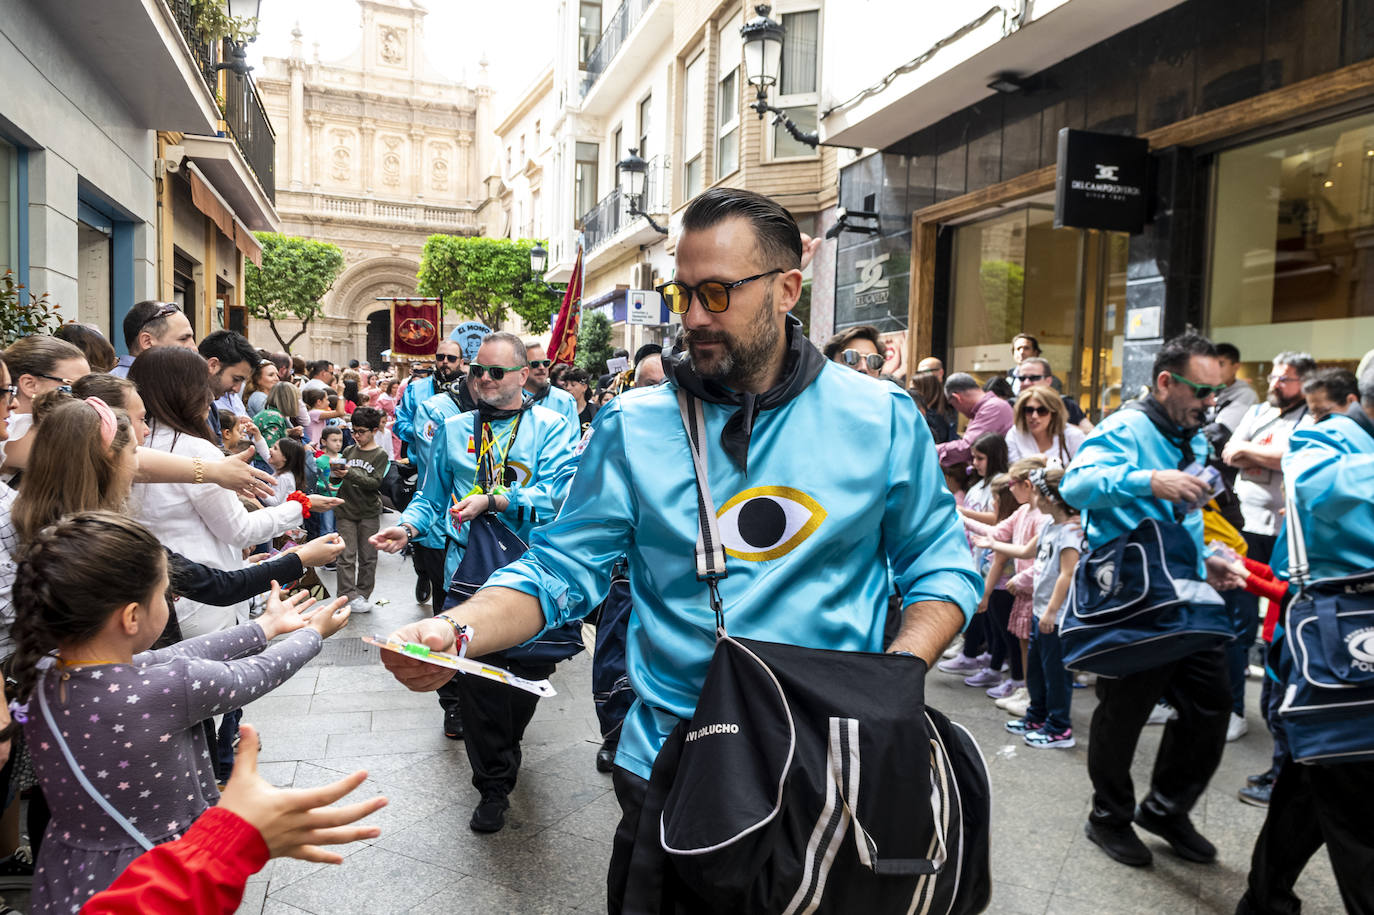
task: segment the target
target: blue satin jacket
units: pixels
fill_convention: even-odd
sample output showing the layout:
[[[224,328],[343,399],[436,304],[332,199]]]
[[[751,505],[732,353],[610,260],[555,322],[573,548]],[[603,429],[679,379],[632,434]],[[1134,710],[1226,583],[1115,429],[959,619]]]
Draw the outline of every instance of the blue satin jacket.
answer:
[[[574,397],[559,387],[551,384],[547,390],[544,397],[535,401],[539,405],[554,411],[565,417],[580,434],[581,422]]]
[[[1096,548],[1134,529],[1147,517],[1174,523],[1173,504],[1153,496],[1150,480],[1153,470],[1177,470],[1181,458],[1180,451],[1161,434],[1145,413],[1136,410],[1120,409],[1104,419],[1080,446],[1068,468],[1061,485],[1061,494],[1067,502],[1082,511],[1082,523],[1090,547]],[[1199,578],[1205,578],[1202,512],[1194,510],[1181,522],[1197,545]],[[1192,440],[1190,446],[1200,462],[1208,455],[1207,439],[1199,431]]]
[[[507,456],[506,467],[514,472],[514,482],[508,485],[509,506],[499,516],[510,529],[528,542],[532,529],[553,519],[563,502],[575,467],[576,430],[561,415],[534,404],[522,414],[519,428]],[[475,484],[481,433],[475,428],[476,410],[448,417],[433,433],[422,485],[400,519],[414,525],[422,537],[438,530],[448,540],[445,575],[450,578],[460,561],[467,534],[466,526],[454,526],[448,511],[454,499],[463,500]],[[492,422],[492,431],[503,454],[514,418]]]
[[[413,442],[415,419],[419,406],[438,393],[433,375],[425,377],[414,377],[407,383],[395,411],[393,430],[396,436],[408,445]]]
[[[1295,494],[1306,541],[1311,578],[1315,580],[1366,573],[1374,568],[1374,440],[1350,418],[1334,413],[1316,424],[1294,431],[1281,464],[1285,477],[1295,488]],[[1275,572],[1288,576],[1288,533],[1286,528],[1280,534],[1270,563]]]
[[[433,451],[432,444],[437,433],[447,420],[464,412],[447,392],[435,395],[424,401],[413,415],[412,438],[407,453],[417,470],[417,479],[423,484]],[[416,539],[416,544],[435,549],[446,546],[444,526],[434,525]]]
[[[921,600],[953,601],[970,617],[983,591],[951,496],[945,487],[929,429],[904,391],[829,362],[817,379],[792,401],[760,415],[753,428],[747,477],[721,450],[718,437],[735,407],[705,404],[710,486],[727,555],[728,576],[720,585],[727,629],[733,635],[811,647],[881,652],[890,572],[905,606]],[[696,579],[694,554],[698,524],[695,474],[672,383],[623,393],[596,415],[563,509],[554,521],[535,530],[527,556],[494,574],[487,585],[513,588],[539,598],[549,627],[584,616],[605,599],[616,560],[627,556],[633,608],[627,634],[628,675],[637,699],[624,724],[616,763],[645,778],[670,729],[693,713],[716,640],[706,586]]]

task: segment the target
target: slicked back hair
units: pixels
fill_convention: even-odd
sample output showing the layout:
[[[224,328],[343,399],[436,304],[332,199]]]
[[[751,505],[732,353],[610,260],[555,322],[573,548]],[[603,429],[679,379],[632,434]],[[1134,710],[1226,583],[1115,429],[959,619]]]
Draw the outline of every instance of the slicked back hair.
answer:
[[[707,190],[692,200],[684,212],[681,231],[686,232],[709,229],[731,218],[744,218],[753,228],[762,267],[792,270],[800,268],[802,248],[800,231],[791,213],[772,199],[752,191],[736,188],[718,187]]]
[[[1192,357],[1197,356],[1217,357],[1216,348],[1209,339],[1195,333],[1185,333],[1165,341],[1156,355],[1152,367],[1151,386],[1154,387],[1161,372],[1172,372],[1182,375],[1186,374]]]

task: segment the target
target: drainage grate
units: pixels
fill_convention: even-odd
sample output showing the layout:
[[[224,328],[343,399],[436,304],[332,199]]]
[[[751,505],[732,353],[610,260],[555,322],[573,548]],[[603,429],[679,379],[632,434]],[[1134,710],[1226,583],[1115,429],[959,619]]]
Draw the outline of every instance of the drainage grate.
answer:
[[[320,653],[310,663],[317,666],[363,666],[377,663],[377,649],[363,642],[361,638],[343,638],[336,636],[323,642]]]

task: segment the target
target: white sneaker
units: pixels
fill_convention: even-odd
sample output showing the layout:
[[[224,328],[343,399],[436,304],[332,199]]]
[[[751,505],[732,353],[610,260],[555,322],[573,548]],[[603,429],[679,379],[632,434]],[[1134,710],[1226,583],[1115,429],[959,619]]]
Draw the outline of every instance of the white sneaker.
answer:
[[[954,639],[942,654],[942,659],[950,659],[961,653],[964,639],[960,636]]]
[[[1177,711],[1167,704],[1163,702],[1159,702],[1151,712],[1146,723],[1148,725],[1163,725],[1172,720],[1177,719]]]
[[[995,700],[995,705],[999,708],[1006,709],[1010,703],[1023,701],[1029,698],[1028,688],[1024,686],[1016,688],[1009,696]]]
[[[365,598],[358,596],[349,601],[348,607],[351,614],[362,614],[370,612],[374,608]]]
[[[1244,736],[1248,733],[1248,724],[1246,719],[1242,716],[1238,715],[1232,712],[1229,719],[1226,737],[1226,742],[1232,742],[1237,740]]]

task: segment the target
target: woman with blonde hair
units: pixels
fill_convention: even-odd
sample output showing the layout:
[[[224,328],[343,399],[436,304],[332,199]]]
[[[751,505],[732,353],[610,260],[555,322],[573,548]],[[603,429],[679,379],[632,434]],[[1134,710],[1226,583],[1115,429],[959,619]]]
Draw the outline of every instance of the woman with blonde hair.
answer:
[[[1021,390],[1014,404],[1014,424],[1006,436],[1010,461],[1014,463],[1019,458],[1041,455],[1067,465],[1086,436],[1080,429],[1069,424],[1067,409],[1062,398],[1049,387],[1036,386]]]

